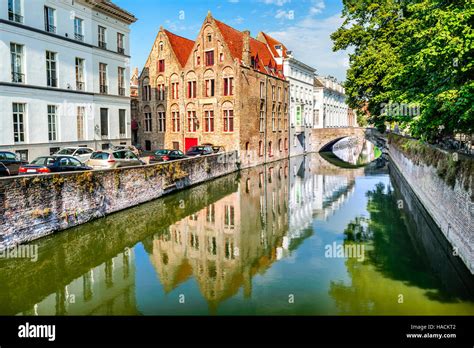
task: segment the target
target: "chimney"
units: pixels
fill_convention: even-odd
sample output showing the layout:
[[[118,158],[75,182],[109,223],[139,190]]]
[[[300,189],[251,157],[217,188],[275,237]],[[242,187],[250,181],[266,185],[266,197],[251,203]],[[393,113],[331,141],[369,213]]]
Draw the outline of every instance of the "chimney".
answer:
[[[250,42],[250,30],[246,30],[242,32],[243,34],[243,42],[242,57],[242,61],[245,66],[249,66],[251,65],[251,61]]]

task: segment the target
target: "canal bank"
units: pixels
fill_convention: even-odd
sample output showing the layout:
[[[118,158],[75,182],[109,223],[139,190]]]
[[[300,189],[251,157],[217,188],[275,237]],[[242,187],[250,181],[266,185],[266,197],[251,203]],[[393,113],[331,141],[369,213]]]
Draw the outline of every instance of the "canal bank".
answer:
[[[462,260],[474,275],[474,160],[470,157],[455,153],[450,153],[420,141],[390,133],[388,141],[388,151],[390,160],[410,186],[416,196],[433,219],[451,245],[451,253]]]

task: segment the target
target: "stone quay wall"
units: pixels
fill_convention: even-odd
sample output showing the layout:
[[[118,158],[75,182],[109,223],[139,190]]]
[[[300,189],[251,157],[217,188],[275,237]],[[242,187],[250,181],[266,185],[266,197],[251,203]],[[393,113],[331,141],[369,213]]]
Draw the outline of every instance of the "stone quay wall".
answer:
[[[144,166],[85,172],[54,174],[35,176],[22,176],[0,179],[0,249],[8,248],[46,236],[58,231],[64,230],[113,213],[134,206],[150,201],[172,192],[234,172],[239,170],[238,156],[235,152],[224,153]]]
[[[427,211],[431,216],[451,245],[453,254],[460,257],[474,275],[474,158],[455,153],[450,153],[412,139],[392,134],[389,136],[388,149],[391,161],[397,167]]]

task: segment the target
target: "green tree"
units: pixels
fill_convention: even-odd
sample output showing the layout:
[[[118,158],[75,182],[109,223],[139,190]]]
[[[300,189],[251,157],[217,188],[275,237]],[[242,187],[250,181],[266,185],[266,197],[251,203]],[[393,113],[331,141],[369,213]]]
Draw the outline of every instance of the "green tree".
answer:
[[[474,106],[473,30],[471,25],[474,9],[473,0],[344,0],[343,16],[345,20],[342,26],[331,36],[334,42],[334,50],[341,50],[353,47],[355,52],[350,55],[350,67],[347,74],[346,91],[350,107],[360,108],[367,103],[371,115],[370,121],[378,126],[391,121],[397,121],[415,136],[431,140],[443,135],[449,135],[457,132],[472,133],[474,129]],[[383,105],[390,104],[416,106],[409,112],[401,108],[387,110]]]

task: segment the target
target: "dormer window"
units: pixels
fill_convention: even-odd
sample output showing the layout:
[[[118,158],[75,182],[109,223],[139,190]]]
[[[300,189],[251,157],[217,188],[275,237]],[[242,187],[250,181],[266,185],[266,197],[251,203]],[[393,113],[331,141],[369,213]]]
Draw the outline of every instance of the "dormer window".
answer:
[[[282,46],[280,45],[275,45],[275,49],[277,50],[281,50],[282,48]]]
[[[209,33],[207,36],[208,43],[209,42],[213,41],[212,40],[212,37]]]

